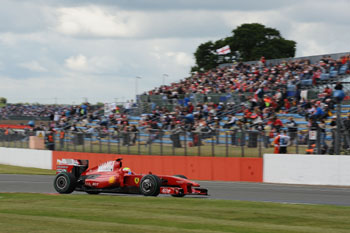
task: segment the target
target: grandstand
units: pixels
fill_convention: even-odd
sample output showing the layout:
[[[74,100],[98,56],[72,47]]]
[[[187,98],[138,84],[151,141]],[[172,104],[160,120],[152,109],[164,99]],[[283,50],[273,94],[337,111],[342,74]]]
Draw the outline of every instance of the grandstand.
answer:
[[[232,64],[225,64],[204,73],[197,73],[177,83],[157,87],[137,97],[137,106],[125,113],[123,106],[119,106],[108,115],[104,115],[101,108],[84,104],[80,106],[36,106],[8,105],[1,109],[1,118],[8,123],[10,119],[35,120],[49,120],[49,124],[41,124],[40,130],[48,131],[54,128],[56,133],[56,150],[65,150],[104,152],[135,154],[192,154],[214,156],[260,156],[265,152],[272,152],[271,143],[278,131],[271,120],[274,116],[281,120],[282,128],[287,128],[286,124],[291,116],[297,122],[298,138],[291,151],[304,154],[311,143],[307,135],[311,125],[309,120],[316,108],[320,107],[328,115],[324,117],[326,123],[325,136],[327,147],[333,147],[333,130],[330,126],[331,116],[335,114],[335,103],[331,95],[335,85],[340,82],[348,84],[350,69],[350,59],[347,53],[319,56],[267,61],[263,64],[252,62]],[[30,131],[19,130],[12,132],[26,136],[9,138],[2,129],[0,143],[5,146],[16,145],[22,147],[28,146],[28,136],[34,134]],[[350,105],[342,104],[342,117],[347,117]],[[230,127],[226,127],[233,116],[237,121]],[[347,141],[348,135],[344,135],[344,147],[350,145]],[[349,96],[348,85],[344,85],[345,93]],[[66,136],[61,140],[59,135],[62,130]],[[318,142],[319,151],[322,145]],[[329,149],[326,153],[332,153]]]

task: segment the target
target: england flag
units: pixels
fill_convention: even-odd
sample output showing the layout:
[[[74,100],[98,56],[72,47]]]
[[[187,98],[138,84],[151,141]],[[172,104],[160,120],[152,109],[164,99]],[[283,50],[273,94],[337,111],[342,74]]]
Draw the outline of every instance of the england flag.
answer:
[[[227,45],[221,48],[216,50],[216,53],[219,55],[224,55],[230,53],[231,53],[231,51],[229,45]]]

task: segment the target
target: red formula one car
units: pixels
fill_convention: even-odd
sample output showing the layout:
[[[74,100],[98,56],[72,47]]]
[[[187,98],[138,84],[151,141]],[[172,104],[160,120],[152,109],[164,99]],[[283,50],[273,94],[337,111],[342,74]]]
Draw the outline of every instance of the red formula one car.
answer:
[[[87,194],[113,193],[142,194],[146,196],[156,196],[160,194],[169,194],[175,197],[182,197],[186,195],[207,195],[207,189],[201,188],[199,184],[189,180],[184,175],[163,176],[159,176],[152,174],[134,174],[130,169],[125,167],[123,168],[121,158],[115,160],[106,162],[90,169],[88,169],[88,160],[63,159],[57,161],[57,174],[54,180],[54,187],[57,192],[64,194],[71,193],[74,191],[81,191],[89,193]]]

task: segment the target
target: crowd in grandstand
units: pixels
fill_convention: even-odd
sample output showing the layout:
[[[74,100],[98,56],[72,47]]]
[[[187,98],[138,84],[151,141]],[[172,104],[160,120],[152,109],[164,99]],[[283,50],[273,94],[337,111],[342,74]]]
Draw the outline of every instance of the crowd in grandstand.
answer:
[[[176,100],[187,94],[199,93],[205,95],[215,93],[254,93],[249,97],[243,100],[244,104],[238,105],[232,102],[222,103],[214,103],[207,99],[195,104],[189,101],[176,105],[171,111],[167,108],[156,106],[150,114],[142,114],[137,128],[129,123],[130,106],[125,108],[116,107],[109,115],[104,115],[103,107],[95,108],[86,103],[78,106],[35,105],[8,104],[0,110],[0,115],[3,120],[11,116],[38,116],[47,117],[53,122],[49,125],[35,126],[46,130],[59,129],[69,130],[74,132],[83,131],[89,133],[121,132],[125,135],[135,135],[130,138],[124,138],[125,144],[131,145],[136,142],[136,133],[140,130],[154,134],[146,143],[150,143],[154,140],[161,137],[161,130],[167,130],[171,132],[175,145],[179,134],[186,131],[192,132],[194,141],[197,133],[206,133],[217,136],[220,128],[235,128],[253,129],[262,131],[268,126],[272,131],[279,132],[282,127],[288,128],[289,133],[295,132],[296,125],[291,126],[293,118],[285,125],[277,117],[276,113],[298,113],[304,115],[306,120],[310,120],[310,126],[319,120],[324,128],[322,121],[330,116],[335,104],[332,95],[333,90],[329,87],[325,87],[323,92],[319,95],[319,100],[308,100],[302,93],[302,80],[312,80],[312,84],[318,84],[322,74],[328,74],[332,71],[339,71],[346,66],[345,73],[349,73],[350,56],[345,56],[337,60],[325,57],[315,64],[311,64],[308,60],[294,60],[275,65],[270,65],[263,61],[256,64],[249,64],[239,63],[214,69],[203,73],[195,73],[190,77],[175,83],[160,86],[145,94],[149,96],[160,95],[169,100]],[[293,95],[287,93],[289,86],[294,87]],[[239,120],[236,116],[237,113],[242,113],[243,117]],[[335,89],[342,89],[341,84],[337,84]]]
[[[335,60],[329,57],[324,57],[316,64],[312,64],[307,60],[293,60],[276,65],[269,65],[262,62],[253,65],[241,63],[234,64],[230,66],[221,67],[202,73],[195,73],[190,77],[177,83],[173,83],[170,85],[163,85],[152,90],[147,93],[149,95],[164,95],[170,99],[178,98],[179,95],[194,93],[208,94],[213,93],[249,92],[260,92],[260,90],[270,91],[277,90],[283,91],[283,88],[286,88],[288,84],[293,84],[300,88],[301,80],[306,80],[311,79],[315,85],[321,77],[321,73],[328,74],[334,70],[339,71],[343,65],[349,64],[350,60],[350,56],[345,56],[340,59]],[[299,93],[296,94],[297,100],[300,99]]]
[[[329,117],[334,107],[334,101],[332,97],[333,90],[329,87],[325,87],[323,92],[319,96],[321,101],[310,101],[305,97],[302,96],[302,80],[311,80],[314,85],[319,83],[322,74],[328,74],[332,71],[336,71],[340,73],[340,69],[346,67],[343,73],[349,73],[349,68],[350,56],[345,56],[336,60],[329,57],[324,57],[317,64],[312,64],[307,60],[294,60],[276,65],[269,65],[264,62],[260,62],[254,65],[239,63],[228,66],[221,67],[202,73],[195,73],[190,77],[177,83],[160,86],[146,93],[148,96],[157,95],[161,95],[166,99],[175,100],[184,95],[189,94],[199,93],[204,95],[214,93],[243,93],[250,92],[254,94],[244,101],[248,104],[244,111],[243,123],[252,123],[255,125],[263,120],[275,128],[273,119],[276,113],[284,112],[282,113],[296,112],[305,115],[306,119],[319,120]],[[190,122],[197,126],[202,118],[207,123],[213,123],[215,118],[218,118],[228,105],[216,104],[205,101],[203,103],[199,103],[195,106],[190,102],[185,102],[184,106],[179,106],[176,108],[174,122],[183,119],[186,123]],[[164,114],[168,114],[166,109],[158,109],[153,114],[154,117]],[[292,96],[287,94],[287,90],[290,85],[296,88]],[[341,84],[337,84],[335,89],[342,89]],[[166,125],[169,125],[169,119],[166,115]]]
[[[1,108],[0,109],[0,114],[2,119],[6,119],[10,117],[11,116],[15,116],[36,117],[48,117],[54,112],[57,107],[57,106],[44,105],[16,104],[7,104],[7,105]]]

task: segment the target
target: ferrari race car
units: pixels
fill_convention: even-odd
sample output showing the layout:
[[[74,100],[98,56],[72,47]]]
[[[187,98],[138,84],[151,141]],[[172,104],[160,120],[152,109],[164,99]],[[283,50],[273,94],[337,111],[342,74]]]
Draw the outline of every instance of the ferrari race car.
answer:
[[[54,187],[57,192],[63,194],[71,193],[74,191],[81,191],[89,194],[110,193],[142,194],[146,196],[156,196],[160,194],[169,194],[175,197],[182,197],[186,195],[207,195],[207,189],[201,188],[199,184],[187,179],[184,175],[162,176],[158,176],[151,173],[147,174],[135,174],[128,168],[122,166],[122,160],[120,157],[119,159],[108,161],[95,167],[88,169],[88,160],[63,159],[57,161],[57,165],[56,176],[54,180]]]

